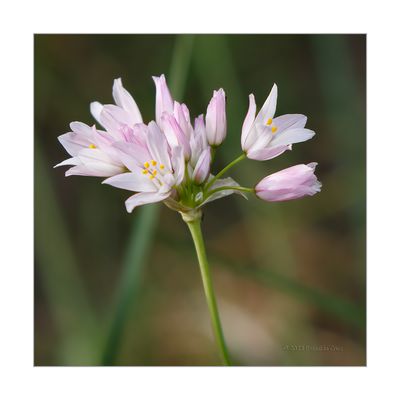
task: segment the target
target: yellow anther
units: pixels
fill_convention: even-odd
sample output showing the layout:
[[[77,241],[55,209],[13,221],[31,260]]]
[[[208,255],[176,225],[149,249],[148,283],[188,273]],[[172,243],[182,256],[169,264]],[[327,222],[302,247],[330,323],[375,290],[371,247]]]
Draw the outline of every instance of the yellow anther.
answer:
[[[149,162],[146,161],[144,164],[145,169],[146,168],[149,168],[150,165]]]
[[[152,173],[153,176],[156,176],[157,175],[157,171],[155,170],[153,170]]]
[[[271,129],[272,133],[275,133],[276,132],[278,128],[275,126],[274,125]]]
[[[90,144],[89,147],[90,149],[94,149],[97,147],[93,144]]]
[[[152,166],[156,166],[157,164],[158,163],[154,160],[152,160],[151,163]]]
[[[159,165],[161,166],[159,166],[161,170],[162,170],[166,167],[162,164]]]
[[[267,121],[266,125],[271,125],[273,121],[272,118],[269,118]]]
[[[147,169],[143,169],[145,170],[142,170],[142,174],[148,174],[149,171]]]
[[[150,175],[149,177],[151,180],[155,178],[155,176],[154,175]]]

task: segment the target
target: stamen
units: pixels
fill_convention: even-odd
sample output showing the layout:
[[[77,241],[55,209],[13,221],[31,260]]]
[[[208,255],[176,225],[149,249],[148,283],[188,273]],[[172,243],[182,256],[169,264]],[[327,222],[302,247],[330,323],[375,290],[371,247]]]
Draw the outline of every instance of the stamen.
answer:
[[[152,173],[153,176],[156,176],[157,174],[157,170],[153,170]]]
[[[154,160],[151,161],[152,166],[156,166],[157,164],[158,163]]]
[[[272,118],[269,118],[266,123],[266,125],[271,125],[273,121]]]
[[[274,125],[271,129],[272,133],[275,133],[276,132],[278,128],[275,126]]]
[[[166,167],[162,164],[160,164],[159,168],[162,170]]]
[[[149,171],[147,169],[143,169],[145,170],[142,170],[142,174],[148,174]]]
[[[155,176],[154,175],[150,175],[149,177],[151,180],[155,178]]]
[[[146,161],[144,164],[144,166],[146,169],[149,168],[150,165],[149,162]]]
[[[89,147],[90,149],[94,149],[97,147],[93,144],[90,144]]]

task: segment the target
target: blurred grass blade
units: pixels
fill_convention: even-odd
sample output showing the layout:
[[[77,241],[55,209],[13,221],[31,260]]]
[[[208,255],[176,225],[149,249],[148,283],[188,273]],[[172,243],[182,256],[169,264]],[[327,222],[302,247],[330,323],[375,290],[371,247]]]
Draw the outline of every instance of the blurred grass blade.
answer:
[[[122,334],[125,324],[126,318],[131,309],[132,304],[137,296],[143,274],[143,270],[149,256],[151,241],[153,237],[159,214],[159,205],[155,204],[138,208],[135,212],[133,216],[128,216],[134,219],[130,236],[127,245],[127,252],[123,264],[123,268],[119,286],[117,304],[112,317],[112,323],[102,358],[101,363],[104,365],[113,365],[115,360],[120,343]]]
[[[194,39],[194,35],[178,35],[175,41],[174,50],[172,59],[171,66],[168,79],[169,85],[174,95],[174,99],[182,100],[185,90],[192,52]]]
[[[89,365],[95,362],[96,343],[94,339],[95,325],[95,318],[79,273],[78,265],[57,199],[52,185],[50,172],[52,167],[45,158],[39,144],[36,140],[35,149],[35,181],[40,183],[40,190],[36,184],[35,197],[35,256],[37,260],[38,273],[43,287],[60,342],[61,353],[57,355],[61,360],[55,360],[58,365]],[[37,322],[35,326],[38,330]]]
[[[160,204],[142,207],[133,213],[133,224],[129,240],[127,244],[128,248],[125,259],[123,263],[123,269],[116,297],[116,304],[111,317],[112,321],[101,356],[101,365],[114,365],[118,354],[126,321],[128,314],[133,312],[132,307],[137,299],[138,291],[141,282],[146,261],[149,255],[151,242],[154,235],[158,219]],[[175,41],[174,49],[169,76],[169,86],[175,99],[179,100],[184,94],[194,39],[194,35],[177,35]]]

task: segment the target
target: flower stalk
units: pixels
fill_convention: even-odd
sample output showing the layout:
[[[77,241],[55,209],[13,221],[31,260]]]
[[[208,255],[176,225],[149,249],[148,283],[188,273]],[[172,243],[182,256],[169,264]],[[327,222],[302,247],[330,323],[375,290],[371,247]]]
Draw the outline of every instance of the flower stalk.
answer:
[[[230,169],[238,163],[246,158],[246,154],[244,153],[242,153],[242,154],[231,162],[226,166],[219,172],[214,176],[212,180],[207,184],[206,189],[212,185],[216,180],[222,176]]]
[[[224,337],[221,323],[219,315],[212,281],[201,228],[201,214],[194,216],[187,216],[182,214],[184,220],[188,225],[195,247],[198,259],[203,285],[207,303],[211,319],[211,322],[215,338],[220,354],[221,359],[224,365],[228,366],[232,365],[230,359]]]

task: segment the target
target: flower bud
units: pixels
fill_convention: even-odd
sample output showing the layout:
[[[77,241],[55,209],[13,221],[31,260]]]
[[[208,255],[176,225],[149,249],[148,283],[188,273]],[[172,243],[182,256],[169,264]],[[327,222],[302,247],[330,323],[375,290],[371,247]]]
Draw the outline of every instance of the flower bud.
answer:
[[[292,200],[306,196],[312,196],[321,190],[321,184],[314,173],[317,163],[311,163],[307,165],[301,164],[285,169],[270,175],[262,179],[255,187],[256,194],[260,199],[271,202]]]
[[[172,147],[177,146],[182,148],[184,156],[186,161],[189,160],[191,155],[190,144],[188,139],[173,115],[171,115],[165,112],[162,116],[161,121],[163,128],[164,133],[170,146]]]
[[[216,146],[220,145],[226,136],[226,132],[227,128],[226,123],[225,100],[225,93],[223,89],[219,89],[218,91],[214,91],[213,97],[211,99],[207,109],[206,120],[206,127],[207,139],[208,143],[212,146]]]
[[[200,184],[204,182],[208,177],[210,172],[211,155],[211,151],[210,147],[207,147],[201,154],[198,160],[195,168],[193,174],[193,179],[195,183]]]

